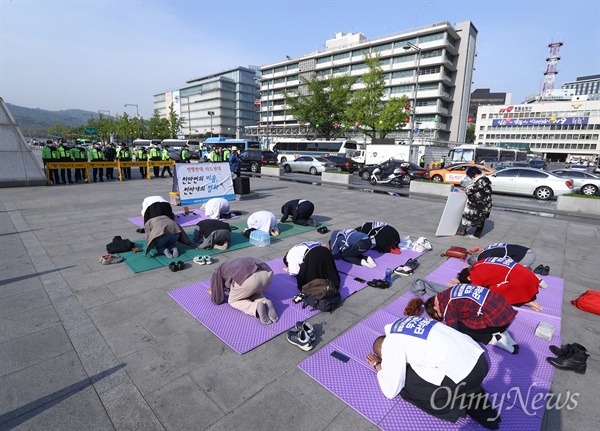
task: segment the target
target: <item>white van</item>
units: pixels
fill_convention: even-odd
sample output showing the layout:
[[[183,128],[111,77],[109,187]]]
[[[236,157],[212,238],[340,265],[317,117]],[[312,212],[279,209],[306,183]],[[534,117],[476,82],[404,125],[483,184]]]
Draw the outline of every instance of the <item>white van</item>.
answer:
[[[153,144],[160,146],[161,142],[161,140],[154,139],[150,140],[146,139],[137,139],[133,141],[132,145],[134,148],[143,147],[147,147]]]

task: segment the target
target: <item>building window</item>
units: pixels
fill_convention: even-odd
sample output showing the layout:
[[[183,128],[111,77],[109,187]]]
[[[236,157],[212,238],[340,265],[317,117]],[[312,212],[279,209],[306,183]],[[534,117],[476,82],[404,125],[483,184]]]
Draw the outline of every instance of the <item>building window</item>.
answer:
[[[392,86],[391,89],[391,93],[393,94],[404,93],[408,93],[412,92],[413,88],[413,86],[411,85],[403,85],[401,86]]]
[[[414,61],[415,59],[416,54],[408,54],[410,55],[405,55],[397,57],[393,57],[395,58],[393,59],[395,64],[400,63]]]
[[[428,83],[424,84],[419,84],[418,88],[420,90],[418,91],[437,90],[439,89],[438,83]]]
[[[336,60],[340,60],[344,59],[349,58],[350,54],[350,52],[345,52],[343,53],[339,53],[334,55],[333,58],[334,62]]]
[[[333,72],[334,74],[347,72],[349,70],[349,66],[345,65],[347,66],[342,66],[333,68]]]
[[[383,66],[392,64],[391,63],[391,58],[386,58],[384,59],[380,59],[381,65]]]
[[[327,56],[325,57],[317,58],[317,64],[321,64],[326,63],[331,61],[331,56]]]
[[[352,65],[352,71],[366,69],[367,67],[368,66],[364,63],[358,63],[360,64],[356,64]]]
[[[283,72],[287,69],[286,68],[285,66],[281,66],[279,67],[278,67],[274,69],[274,73],[278,73]]]
[[[414,70],[410,69],[412,70],[406,70],[393,72],[392,74],[392,78],[394,79],[398,78],[411,77],[414,75]]]
[[[430,58],[439,57],[442,55],[442,50],[440,49],[436,50],[435,50],[424,52],[422,52],[422,59],[426,58]]]
[[[434,34],[426,36],[422,36],[419,38],[419,42],[422,43],[443,39],[444,35],[444,33],[438,33]]]
[[[287,69],[290,70],[294,70],[299,68],[299,65],[300,64],[297,63],[293,64],[287,65]]]
[[[406,39],[408,40],[399,41],[394,43],[394,47],[397,49],[403,49],[405,45],[406,46],[408,42],[415,44],[417,44],[417,38],[415,37],[416,38]]]
[[[391,50],[392,48],[392,43],[388,43],[388,44],[377,46],[376,46],[372,48],[372,52],[380,52],[386,50]]]
[[[321,77],[323,76],[327,76],[331,75],[331,69],[323,69],[325,70],[320,70],[316,71],[316,76]]]
[[[420,68],[419,71],[419,75],[437,74],[438,73],[440,72],[440,66],[436,66],[434,67]]]
[[[352,52],[352,58],[354,58],[360,56],[364,56],[363,50],[355,50],[353,51]]]

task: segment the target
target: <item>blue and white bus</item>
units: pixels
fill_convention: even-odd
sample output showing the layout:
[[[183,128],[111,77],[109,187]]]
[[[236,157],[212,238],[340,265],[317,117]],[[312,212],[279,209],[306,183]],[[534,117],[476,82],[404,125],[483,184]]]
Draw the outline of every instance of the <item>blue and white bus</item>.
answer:
[[[318,156],[335,155],[346,157],[350,157],[356,150],[365,150],[365,144],[360,144],[352,140],[342,140],[330,141],[282,139],[276,141],[270,150],[277,154],[278,162],[282,163],[287,161],[291,161],[302,155]]]
[[[470,144],[458,146],[450,150],[448,156],[448,161],[453,164],[458,163],[472,163],[480,164],[483,162],[487,163],[514,162],[527,161],[527,152],[524,150]]]
[[[208,155],[213,148],[221,147],[219,148],[229,148],[235,145],[238,149],[239,153],[250,149],[261,150],[261,143],[257,141],[251,140],[238,139],[234,139],[222,137],[212,137],[206,139],[203,143],[204,147],[202,150],[202,157],[205,162],[208,161]]]

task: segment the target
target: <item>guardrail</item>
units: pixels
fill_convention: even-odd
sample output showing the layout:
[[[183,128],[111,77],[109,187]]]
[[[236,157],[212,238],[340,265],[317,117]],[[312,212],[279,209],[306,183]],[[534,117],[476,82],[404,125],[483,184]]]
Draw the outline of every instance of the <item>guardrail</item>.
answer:
[[[106,161],[78,162],[46,162],[45,167],[47,185],[51,185],[50,170],[67,169],[84,169],[87,182],[90,183],[91,181],[89,173],[89,169],[98,168],[110,168],[118,170],[119,177],[119,181],[123,181],[122,171],[121,168],[142,167],[147,167],[146,177],[149,181],[151,178],[150,171],[150,167],[161,166],[175,166],[175,160],[161,161],[115,161],[114,162]]]

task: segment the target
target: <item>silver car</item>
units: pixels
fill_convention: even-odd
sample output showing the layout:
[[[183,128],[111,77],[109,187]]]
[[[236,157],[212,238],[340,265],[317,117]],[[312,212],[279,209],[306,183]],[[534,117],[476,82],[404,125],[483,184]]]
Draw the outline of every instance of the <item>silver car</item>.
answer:
[[[575,192],[590,196],[597,194],[600,187],[600,176],[586,172],[566,169],[557,170],[551,172],[563,178],[570,178],[574,180],[574,186]]]
[[[301,156],[292,161],[287,161],[281,165],[285,172],[306,172],[315,175],[319,173],[322,173],[326,170],[337,170],[335,164],[322,157],[306,156]]]
[[[486,176],[491,180],[493,192],[521,195],[533,196],[541,200],[548,200],[555,196],[561,195],[574,192],[573,184],[574,182],[572,178],[564,178],[549,172],[531,168],[507,168]]]

